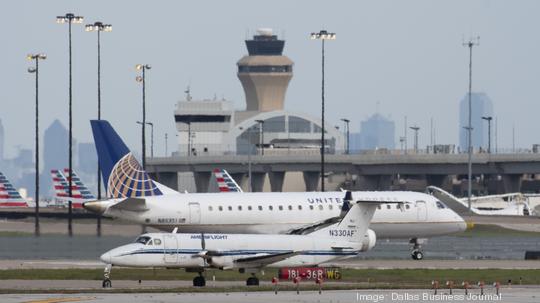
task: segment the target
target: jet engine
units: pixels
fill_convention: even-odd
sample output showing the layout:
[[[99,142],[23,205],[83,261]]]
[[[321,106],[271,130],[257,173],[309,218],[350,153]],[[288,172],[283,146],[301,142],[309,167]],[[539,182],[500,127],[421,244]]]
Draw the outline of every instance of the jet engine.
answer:
[[[375,246],[376,242],[376,235],[374,231],[370,229],[369,228],[363,238],[362,243],[361,251],[368,251],[372,249]]]

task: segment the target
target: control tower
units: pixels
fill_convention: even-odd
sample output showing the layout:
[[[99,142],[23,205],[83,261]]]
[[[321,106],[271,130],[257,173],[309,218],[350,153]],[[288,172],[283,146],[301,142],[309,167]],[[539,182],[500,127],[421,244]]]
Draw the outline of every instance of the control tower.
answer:
[[[292,77],[292,73],[293,61],[287,57],[282,55],[285,42],[284,40],[278,40],[277,35],[273,34],[272,29],[258,29],[256,35],[250,40],[245,41],[248,51],[248,55],[243,57],[237,62],[238,68],[238,76],[243,86],[246,97],[246,111],[268,111],[283,110],[285,94],[289,83]]]

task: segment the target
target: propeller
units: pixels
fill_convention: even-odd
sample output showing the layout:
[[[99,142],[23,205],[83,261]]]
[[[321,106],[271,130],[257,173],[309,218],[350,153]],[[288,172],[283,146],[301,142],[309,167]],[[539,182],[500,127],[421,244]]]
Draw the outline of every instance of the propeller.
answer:
[[[205,237],[204,233],[201,233],[201,250],[198,255],[203,259],[203,263],[204,267],[208,267],[208,258],[206,248]]]

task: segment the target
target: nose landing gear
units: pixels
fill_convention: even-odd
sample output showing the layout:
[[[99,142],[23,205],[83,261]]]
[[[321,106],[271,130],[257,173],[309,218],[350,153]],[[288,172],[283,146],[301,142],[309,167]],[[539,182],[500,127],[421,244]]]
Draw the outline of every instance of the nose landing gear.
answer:
[[[112,265],[111,264],[107,264],[104,270],[102,285],[103,288],[110,288],[112,287],[112,283],[110,279],[110,275],[112,267]]]

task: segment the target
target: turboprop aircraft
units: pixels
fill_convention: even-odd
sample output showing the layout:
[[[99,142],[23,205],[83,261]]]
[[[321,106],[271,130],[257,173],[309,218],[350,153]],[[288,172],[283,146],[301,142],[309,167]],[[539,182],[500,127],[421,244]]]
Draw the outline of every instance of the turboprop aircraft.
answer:
[[[137,238],[135,242],[115,248],[103,254],[100,259],[107,264],[104,274],[103,287],[111,287],[110,272],[112,266],[133,267],[143,267],[182,268],[200,274],[193,279],[193,286],[205,286],[204,269],[215,268],[222,270],[237,269],[241,272],[249,272],[253,275],[245,281],[247,285],[259,285],[259,279],[254,275],[265,267],[316,266],[323,263],[352,257],[363,251],[371,249],[376,243],[376,236],[368,227],[378,205],[384,203],[373,201],[350,201],[352,192],[347,192],[342,208],[343,218],[338,222],[305,235],[226,234],[182,233],[147,233]],[[366,235],[370,235],[368,246],[364,244]]]
[[[92,120],[91,124],[108,200],[85,202],[83,208],[109,217],[118,218],[168,231],[178,227],[181,232],[210,233],[221,232],[234,233],[281,234],[305,234],[334,223],[340,218],[344,192],[340,191],[328,192],[285,192],[243,193],[239,192],[221,193],[180,193],[150,179],[147,174],[109,123],[104,120]],[[466,224],[462,218],[433,196],[424,193],[391,191],[370,192],[358,191],[352,193],[356,200],[368,201],[389,202],[379,206],[371,225],[379,238],[407,238],[413,244],[412,259],[422,259],[423,255],[420,245],[423,238],[446,235],[466,230]],[[402,206],[395,205],[394,202],[405,202]]]

